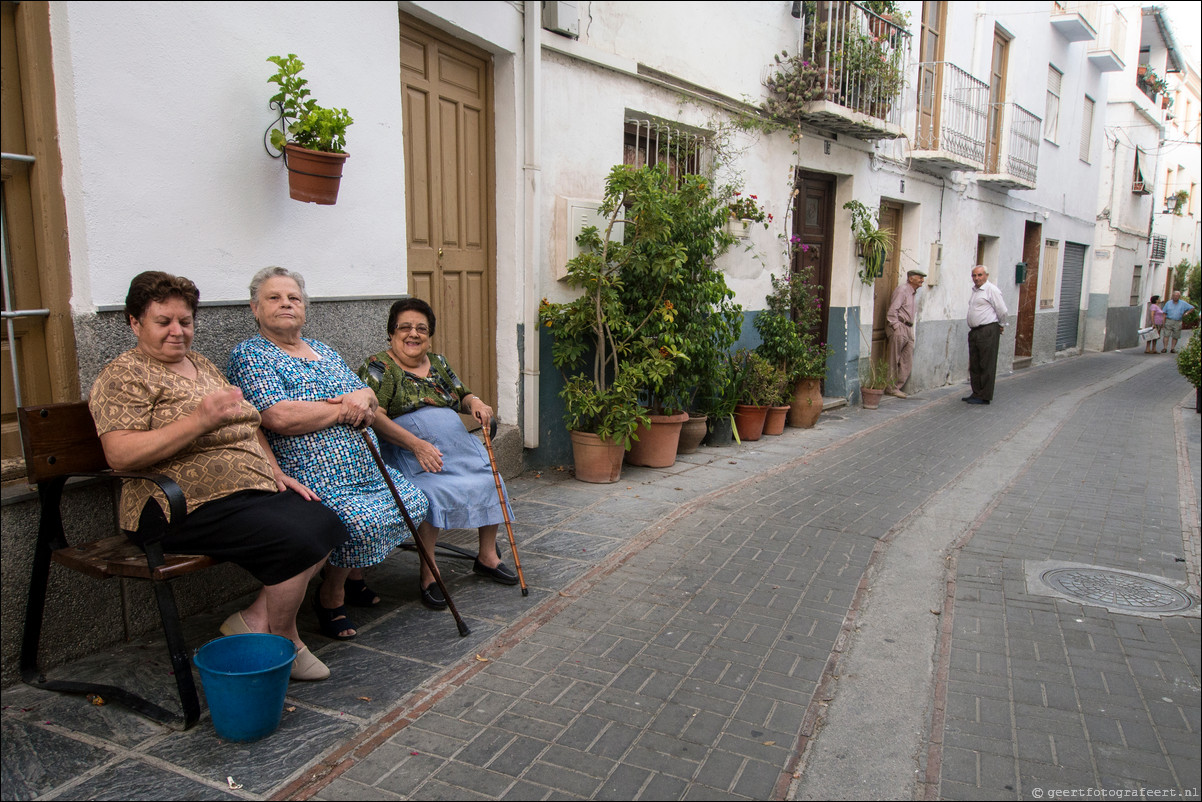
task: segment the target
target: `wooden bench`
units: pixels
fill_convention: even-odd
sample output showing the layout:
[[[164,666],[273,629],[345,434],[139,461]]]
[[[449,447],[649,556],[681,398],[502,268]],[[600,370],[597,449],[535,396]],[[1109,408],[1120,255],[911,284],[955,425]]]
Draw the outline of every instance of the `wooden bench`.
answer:
[[[74,694],[96,694],[111,702],[120,703],[158,722],[190,728],[199,720],[200,704],[170,580],[213,566],[218,562],[206,556],[163,553],[162,539],[186,517],[186,502],[181,488],[168,477],[146,473],[113,471],[107,464],[87,402],[21,407],[18,414],[29,481],[37,485],[40,515],[20,658],[22,680],[38,688]],[[110,685],[45,679],[38,667],[38,658],[51,562],[102,581],[114,577],[152,582],[182,707],[181,717],[129,691]],[[169,516],[153,498],[144,505],[136,532],[119,534],[91,542],[70,544],[64,531],[62,511],[64,485],[71,477],[94,477],[118,483],[127,477],[152,480],[168,499]]]

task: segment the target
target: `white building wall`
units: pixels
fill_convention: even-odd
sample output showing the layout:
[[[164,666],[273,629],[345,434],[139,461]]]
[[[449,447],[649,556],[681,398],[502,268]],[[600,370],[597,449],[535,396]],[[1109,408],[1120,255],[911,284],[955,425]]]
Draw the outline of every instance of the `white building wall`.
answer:
[[[351,2],[340,5],[337,25],[331,25],[329,7],[319,4],[231,3],[59,3],[52,3],[52,30],[76,312],[122,303],[131,277],[142,270],[161,269],[195,278],[205,300],[245,300],[250,276],[262,266],[277,264],[305,273],[310,294],[318,296],[377,295],[404,292],[404,213],[397,11],[390,3]],[[337,206],[323,207],[289,200],[283,161],[267,157],[262,136],[274,119],[267,105],[274,86],[266,82],[276,69],[265,58],[290,53],[301,56],[312,95],[323,105],[347,108],[356,121],[347,132],[348,159]]]

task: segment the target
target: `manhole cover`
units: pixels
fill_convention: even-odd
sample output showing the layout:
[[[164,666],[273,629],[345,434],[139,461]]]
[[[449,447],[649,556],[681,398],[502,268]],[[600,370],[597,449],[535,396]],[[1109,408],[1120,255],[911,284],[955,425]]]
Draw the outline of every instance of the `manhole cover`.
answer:
[[[1046,586],[1069,597],[1108,608],[1143,613],[1172,613],[1185,611],[1195,606],[1196,602],[1192,597],[1166,584],[1140,576],[1114,571],[1092,568],[1057,568],[1042,572],[1040,578]]]

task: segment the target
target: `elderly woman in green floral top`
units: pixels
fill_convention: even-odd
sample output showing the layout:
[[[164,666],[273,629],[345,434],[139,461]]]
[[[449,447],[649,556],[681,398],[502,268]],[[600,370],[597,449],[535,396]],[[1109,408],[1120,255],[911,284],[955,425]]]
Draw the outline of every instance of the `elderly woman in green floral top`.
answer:
[[[489,426],[494,410],[465,387],[442,355],[429,353],[436,322],[432,308],[423,300],[408,297],[393,304],[388,317],[388,349],[366,359],[357,373],[376,394],[383,414],[377,414],[372,425],[381,441],[382,458],[427,494],[431,511],[418,530],[420,545],[434,562],[434,548],[439,528],[479,529],[479,550],[472,570],[501,584],[516,584],[519,578],[499,560],[496,545],[498,526],[504,519],[486,449],[464,427],[457,413],[471,414],[484,426]],[[448,606],[426,563],[422,563],[420,583],[422,603],[436,610]]]

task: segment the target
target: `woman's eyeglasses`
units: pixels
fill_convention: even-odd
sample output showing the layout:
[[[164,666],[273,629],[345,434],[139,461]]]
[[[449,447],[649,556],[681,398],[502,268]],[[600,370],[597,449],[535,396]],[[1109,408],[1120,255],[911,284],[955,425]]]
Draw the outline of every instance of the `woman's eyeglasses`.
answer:
[[[413,331],[422,336],[429,336],[430,332],[429,328],[425,325],[399,324],[394,328],[394,333],[399,333],[403,335],[406,335]]]

